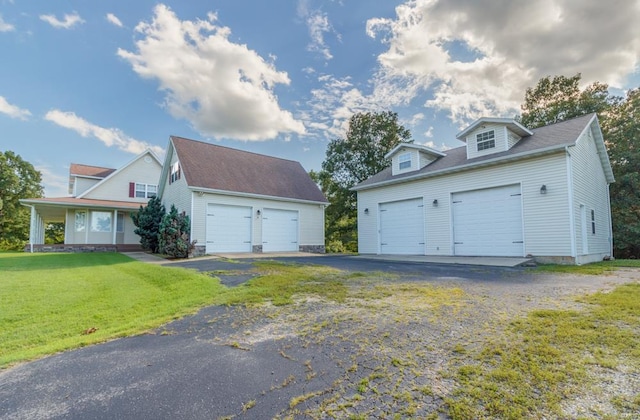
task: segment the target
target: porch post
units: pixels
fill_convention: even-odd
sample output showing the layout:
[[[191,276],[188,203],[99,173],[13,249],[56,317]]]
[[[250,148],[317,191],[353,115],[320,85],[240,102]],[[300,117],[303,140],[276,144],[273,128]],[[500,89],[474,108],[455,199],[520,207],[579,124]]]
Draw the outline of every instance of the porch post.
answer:
[[[112,244],[114,244],[115,245],[117,241],[116,237],[117,233],[117,221],[118,211],[117,209],[113,211],[112,230],[113,233],[112,238]]]
[[[29,239],[30,253],[33,253],[33,244],[35,232],[34,231],[35,217],[36,215],[34,206],[30,205],[32,206],[29,206],[31,210],[30,217],[30,230]]]

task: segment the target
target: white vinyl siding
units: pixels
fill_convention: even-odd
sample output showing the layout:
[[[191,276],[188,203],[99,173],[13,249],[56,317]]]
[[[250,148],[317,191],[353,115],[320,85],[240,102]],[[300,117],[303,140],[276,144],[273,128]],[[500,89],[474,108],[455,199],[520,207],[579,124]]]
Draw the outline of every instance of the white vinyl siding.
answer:
[[[192,230],[192,240],[197,240],[197,245],[205,244],[205,232],[206,208],[208,203],[212,203],[252,207],[253,220],[252,227],[252,244],[256,246],[262,245],[262,223],[261,218],[257,216],[257,210],[263,212],[265,208],[297,211],[299,219],[299,246],[312,245],[324,246],[324,206],[320,204],[283,201],[265,198],[256,198],[221,194],[205,193],[201,196],[195,192],[193,196],[193,212],[191,216]]]
[[[149,200],[147,198],[129,197],[129,186],[131,182],[135,183],[157,185],[161,172],[161,165],[153,158],[148,161],[144,159],[149,154],[144,154],[127,166],[114,173],[109,179],[86,194],[83,198],[107,200],[130,201],[145,203]]]
[[[507,130],[508,136],[508,140],[507,138],[508,143],[508,147],[509,149],[513,147],[521,138],[521,137],[509,130]]]
[[[393,174],[404,173],[414,171],[418,169],[419,155],[418,150],[410,148],[406,148],[404,149],[400,149],[392,158],[392,170]],[[405,166],[407,161],[409,162],[409,166]]]
[[[525,254],[552,256],[564,256],[571,255],[571,241],[567,193],[567,169],[564,151],[557,154],[510,163],[472,170],[367,190],[358,191],[358,222],[359,252],[373,254],[378,253],[378,203],[403,200],[423,196],[425,216],[426,255],[453,255],[452,211],[450,204],[451,193],[500,186],[506,183],[520,183],[522,190],[522,205]],[[540,188],[544,183],[549,191],[544,195],[540,194]],[[364,208],[369,208],[369,214],[364,214]],[[432,205],[435,199],[439,200],[437,206]]]
[[[167,175],[163,188],[161,200],[167,211],[169,211],[172,204],[177,208],[178,212],[183,212],[191,218],[192,230],[193,232],[193,222],[191,202],[193,193],[188,187],[184,175],[170,184],[170,179]],[[170,168],[178,161],[173,148],[170,143],[169,151],[166,153],[170,154]],[[198,242],[199,245],[205,245],[204,222],[204,210],[201,215],[203,219],[201,225],[202,233]]]
[[[74,187],[74,191],[72,193],[73,196],[77,196],[83,193],[95,185],[103,179],[98,179],[79,177],[75,177]]]
[[[476,157],[489,155],[490,154],[502,152],[508,150],[507,134],[508,130],[504,125],[487,123],[477,128],[466,136],[467,148],[467,158],[472,159]],[[494,131],[494,137],[495,147],[478,150],[477,137],[480,134],[489,132]]]
[[[605,256],[610,256],[611,245],[610,230],[610,214],[608,204],[608,188],[591,129],[587,129],[584,135],[580,137],[575,146],[569,149],[571,156],[570,160],[571,164],[574,184],[574,223],[576,235],[576,247],[579,263],[583,263],[601,260]],[[585,207],[586,225],[586,238],[583,237],[581,205]],[[591,215],[591,210],[594,210],[596,234],[592,234]],[[583,240],[587,243],[588,253],[583,252]]]
[[[420,161],[418,170],[426,166],[435,160],[437,159],[434,155],[430,155],[425,153],[419,153],[419,157]]]

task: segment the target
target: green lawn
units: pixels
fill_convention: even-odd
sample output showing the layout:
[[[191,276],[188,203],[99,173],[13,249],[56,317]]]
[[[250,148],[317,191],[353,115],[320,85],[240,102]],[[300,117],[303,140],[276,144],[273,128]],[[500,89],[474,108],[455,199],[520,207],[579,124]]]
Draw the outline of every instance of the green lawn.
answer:
[[[117,253],[61,254],[0,253],[0,368],[15,362],[36,358],[43,355],[142,332],[189,313],[213,301],[214,296],[224,289],[217,280],[209,276],[182,269],[157,266],[136,261]],[[97,329],[92,334],[82,334],[93,328]]]

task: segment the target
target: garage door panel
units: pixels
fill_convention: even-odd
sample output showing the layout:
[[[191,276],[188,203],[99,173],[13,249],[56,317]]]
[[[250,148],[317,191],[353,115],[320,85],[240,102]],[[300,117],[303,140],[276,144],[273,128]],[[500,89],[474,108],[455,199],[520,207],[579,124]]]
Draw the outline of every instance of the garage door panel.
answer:
[[[454,255],[483,256],[522,256],[524,252],[520,186],[516,185],[456,193],[452,197],[454,236]]]
[[[252,208],[243,206],[237,206],[214,204],[208,204],[207,211],[206,242],[206,253],[227,252],[252,252],[251,236]]]
[[[270,209],[263,209],[262,226],[263,252],[295,252],[299,250],[298,237],[298,232],[299,220],[298,211],[292,210]]]
[[[381,203],[379,207],[380,221],[380,253],[387,254],[423,255],[425,251],[424,226],[424,210],[422,198],[386,203]]]

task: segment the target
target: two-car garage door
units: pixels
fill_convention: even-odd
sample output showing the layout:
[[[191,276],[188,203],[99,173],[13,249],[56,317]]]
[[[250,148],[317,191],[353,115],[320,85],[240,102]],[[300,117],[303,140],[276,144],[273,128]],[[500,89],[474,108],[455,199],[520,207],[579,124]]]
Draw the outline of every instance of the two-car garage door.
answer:
[[[456,193],[452,195],[453,230],[454,242],[454,255],[469,256],[524,256],[522,212],[522,202],[520,184],[500,187]]]
[[[248,206],[238,206],[208,203],[207,207],[206,226],[206,253],[237,252],[252,252],[252,222],[253,208]],[[298,251],[298,211],[264,208],[262,212],[262,238],[263,252]]]

